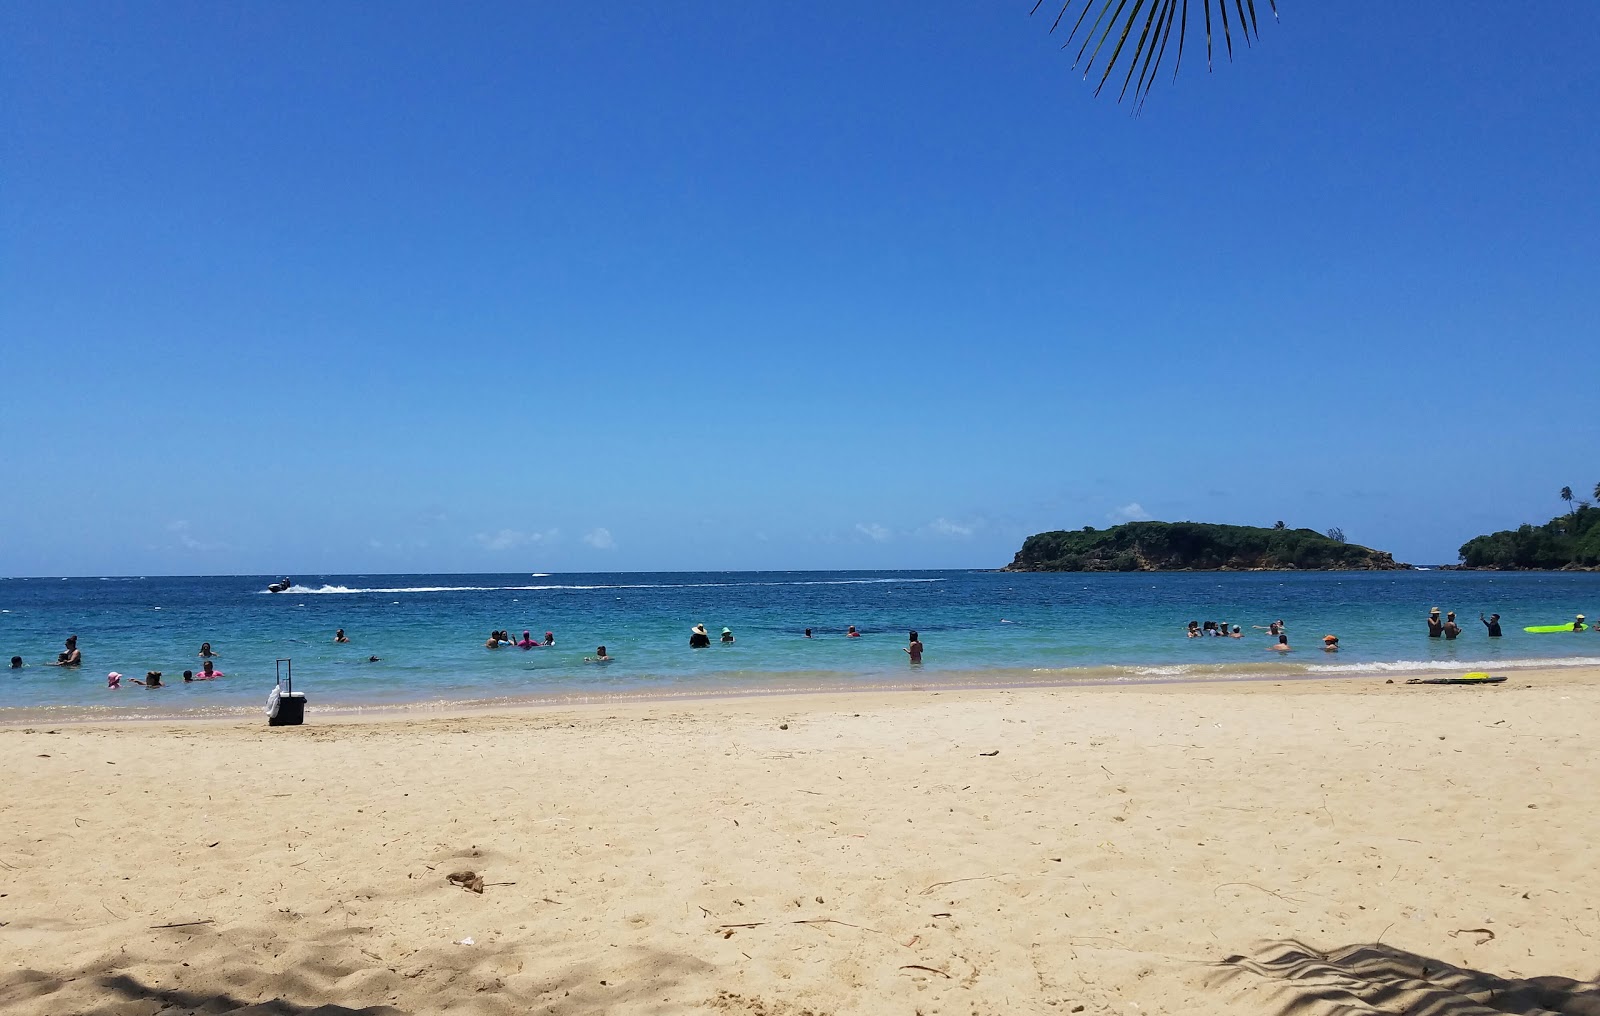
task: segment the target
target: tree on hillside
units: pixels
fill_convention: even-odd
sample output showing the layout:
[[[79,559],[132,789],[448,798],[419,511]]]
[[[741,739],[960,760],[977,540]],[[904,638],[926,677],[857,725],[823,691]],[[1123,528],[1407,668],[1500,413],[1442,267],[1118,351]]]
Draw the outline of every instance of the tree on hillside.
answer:
[[[1275,530],[1284,530],[1287,528],[1285,522],[1281,520],[1275,522],[1274,526],[1272,528]]]
[[[1050,31],[1056,32],[1077,6],[1082,8],[1067,34],[1064,50],[1083,32],[1083,41],[1074,57],[1074,70],[1082,62],[1086,79],[1103,53],[1106,59],[1094,94],[1099,95],[1117,64],[1126,54],[1127,68],[1117,101],[1127,96],[1131,87],[1135,103],[1141,106],[1160,69],[1169,41],[1176,42],[1173,75],[1175,80],[1188,34],[1190,0],[1063,0]],[[1212,68],[1214,9],[1227,55],[1231,61],[1233,36],[1236,31],[1248,46],[1259,33],[1255,0],[1193,0],[1203,11],[1207,66]],[[1266,0],[1274,19],[1277,15],[1276,0]],[[1098,12],[1085,31],[1085,22],[1096,7]],[[1032,14],[1044,5],[1044,0],[1036,0]]]
[[[1571,486],[1562,486],[1559,496],[1568,505],[1568,513],[1570,516],[1572,509],[1572,503],[1574,499],[1574,495]]]
[[[1596,501],[1600,501],[1600,483],[1596,483],[1594,490],[1594,497]]]
[[[1345,534],[1341,527],[1334,527],[1327,530],[1326,535],[1331,539],[1341,544],[1347,542]]]

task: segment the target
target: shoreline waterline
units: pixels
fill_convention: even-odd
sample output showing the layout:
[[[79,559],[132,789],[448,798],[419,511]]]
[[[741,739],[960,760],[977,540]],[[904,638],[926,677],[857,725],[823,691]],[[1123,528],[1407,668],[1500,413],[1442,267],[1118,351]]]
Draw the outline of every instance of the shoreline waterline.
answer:
[[[1360,688],[1442,676],[1434,668],[1402,671],[1369,669],[1344,672],[1314,671],[1227,672],[1198,675],[1098,677],[1064,680],[1025,676],[1015,671],[974,672],[960,680],[859,682],[795,685],[771,684],[745,687],[657,688],[609,692],[578,692],[465,699],[439,699],[362,703],[308,701],[306,723],[393,723],[606,708],[653,710],[662,706],[694,706],[706,709],[790,699],[811,705],[834,697],[842,701],[906,701],[913,695],[974,694],[1009,691],[1158,692],[1241,689],[1265,685],[1327,690]],[[78,727],[163,724],[229,724],[247,720],[265,723],[265,707],[221,706],[167,709],[153,704],[145,708],[119,705],[23,707],[0,708],[0,732],[41,724],[60,724]],[[1521,680],[1543,679],[1545,684],[1600,684],[1600,661],[1539,661],[1496,666]]]

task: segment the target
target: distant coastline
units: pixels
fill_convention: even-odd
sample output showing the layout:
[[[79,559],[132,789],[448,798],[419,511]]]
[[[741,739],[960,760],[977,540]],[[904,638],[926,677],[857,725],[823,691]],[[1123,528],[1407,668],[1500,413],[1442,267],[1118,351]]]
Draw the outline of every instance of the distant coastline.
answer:
[[[1089,571],[1141,572],[1164,571],[1265,571],[1408,570],[1412,565],[1396,562],[1390,553],[1346,542],[1337,531],[1326,535],[1307,529],[1272,528],[1186,522],[1171,523],[1151,521],[1128,523],[1100,531],[1091,526],[1077,531],[1055,531],[1029,536],[1011,563],[1000,570],[1010,572],[1066,572]]]
[[[1504,530],[1475,537],[1463,544],[1459,551],[1460,565],[1450,566],[1450,570],[1525,571],[1600,571],[1600,509],[1584,503],[1540,526],[1525,524],[1513,530]]]

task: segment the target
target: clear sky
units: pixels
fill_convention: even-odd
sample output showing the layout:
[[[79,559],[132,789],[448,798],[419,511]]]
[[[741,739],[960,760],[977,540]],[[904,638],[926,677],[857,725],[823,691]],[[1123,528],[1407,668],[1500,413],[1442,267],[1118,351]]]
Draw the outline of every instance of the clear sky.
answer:
[[[1414,562],[1447,562],[1471,535],[1556,515],[1562,484],[1587,494],[1600,479],[1600,202],[1600,3],[1287,3],[1255,47],[1208,74],[1194,38],[1177,82],[1164,75],[1139,118],[1084,83],[1029,3],[819,1],[806,4],[2,3],[0,31],[0,574],[277,573],[1000,566],[1028,533],[1146,517],[1329,528]]]

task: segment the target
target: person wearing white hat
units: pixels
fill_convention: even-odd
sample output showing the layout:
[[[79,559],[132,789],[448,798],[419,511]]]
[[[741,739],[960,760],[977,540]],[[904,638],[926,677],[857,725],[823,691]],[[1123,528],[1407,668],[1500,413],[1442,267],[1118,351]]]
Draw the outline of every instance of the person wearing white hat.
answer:
[[[709,636],[703,623],[694,626],[691,630],[689,641],[690,648],[705,648],[710,646],[710,641]]]
[[[724,627],[721,633],[721,637],[720,641],[725,644],[733,643],[736,640],[730,628]]]
[[[1443,636],[1444,632],[1444,627],[1440,617],[1440,611],[1438,607],[1433,607],[1430,612],[1427,620],[1428,630],[1428,637],[1433,638],[1439,638]]]
[[[1586,630],[1585,615],[1580,613],[1576,615],[1575,621],[1573,625],[1573,631],[1581,631]]]

